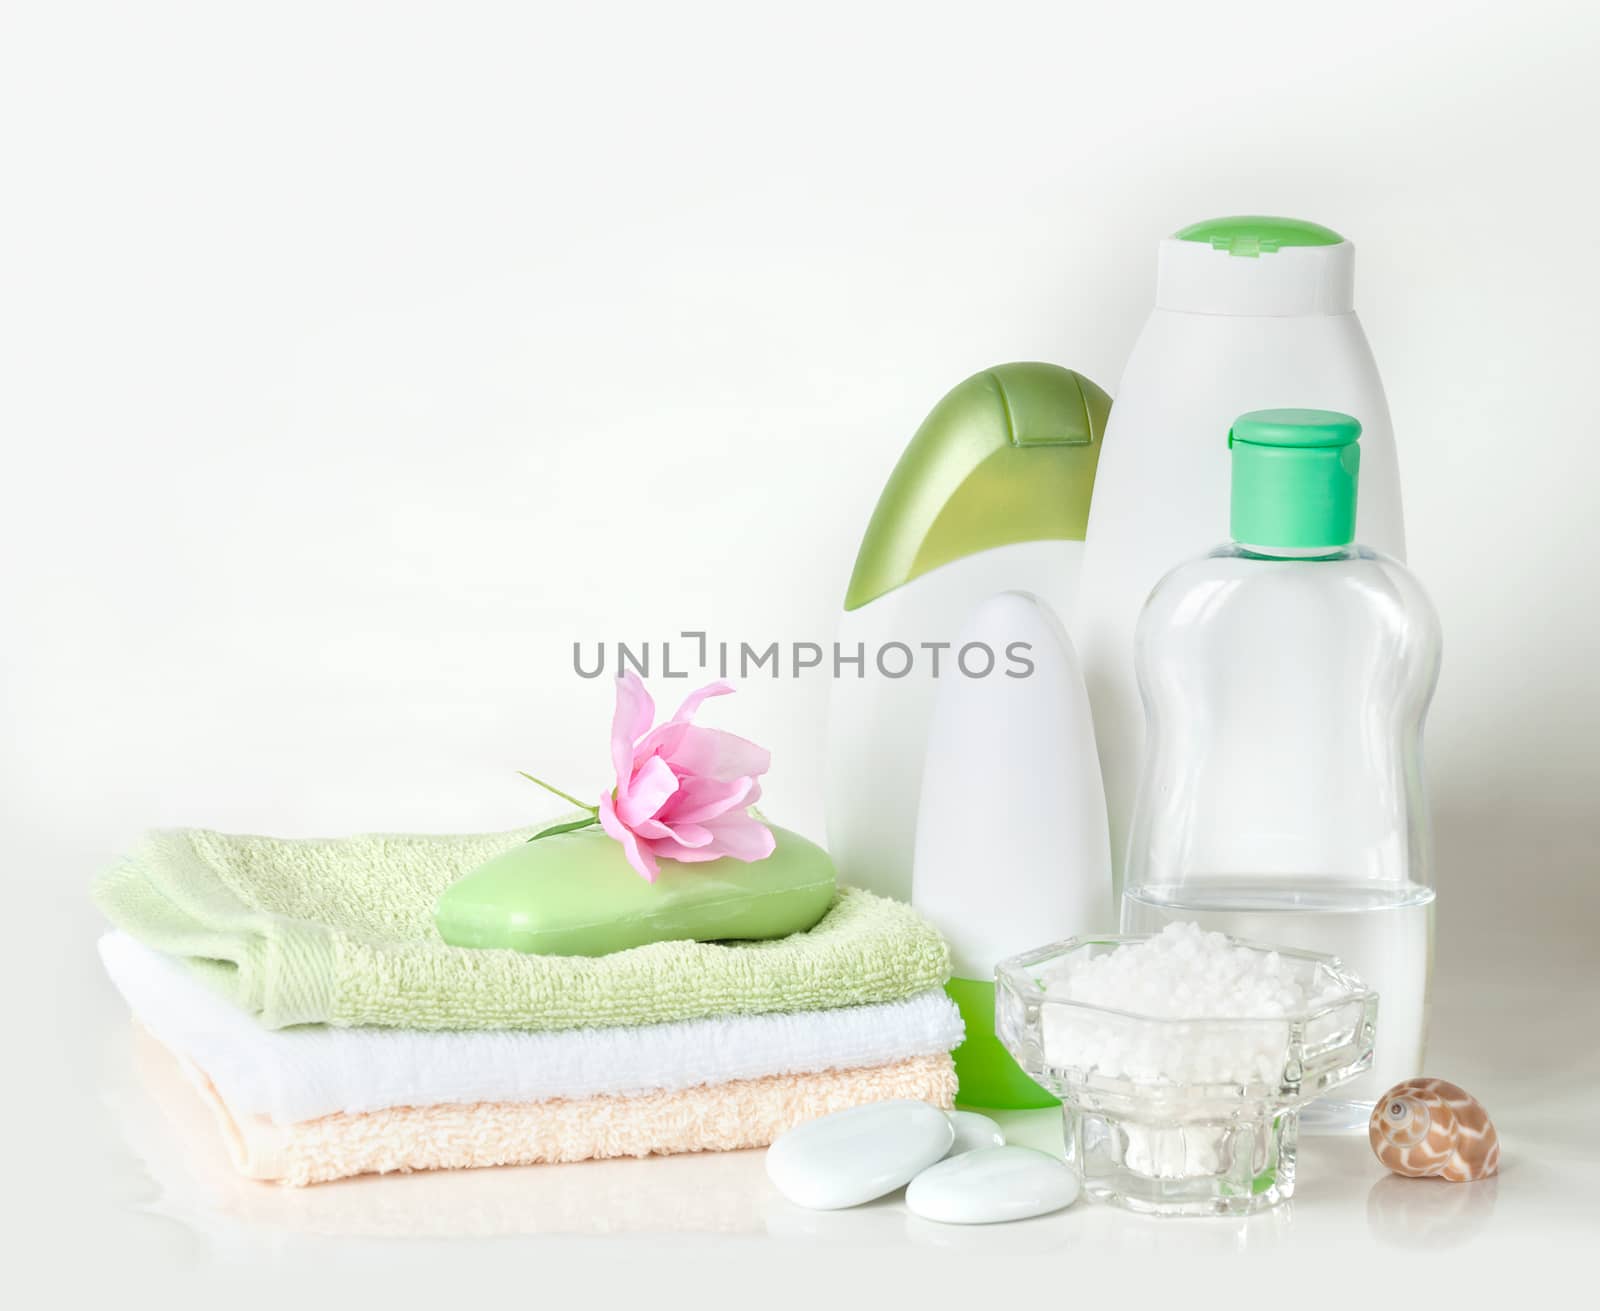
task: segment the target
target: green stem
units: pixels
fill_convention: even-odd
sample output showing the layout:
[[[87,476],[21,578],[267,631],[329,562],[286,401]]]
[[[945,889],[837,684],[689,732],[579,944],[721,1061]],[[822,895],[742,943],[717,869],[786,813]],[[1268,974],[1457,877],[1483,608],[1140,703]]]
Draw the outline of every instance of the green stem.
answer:
[[[535,834],[527,841],[531,842],[547,837],[577,831],[599,825],[598,815],[591,815],[582,819],[559,824],[545,829]]]
[[[592,814],[598,814],[598,806],[588,805],[549,783],[523,771],[517,771],[521,776],[575,806]]]

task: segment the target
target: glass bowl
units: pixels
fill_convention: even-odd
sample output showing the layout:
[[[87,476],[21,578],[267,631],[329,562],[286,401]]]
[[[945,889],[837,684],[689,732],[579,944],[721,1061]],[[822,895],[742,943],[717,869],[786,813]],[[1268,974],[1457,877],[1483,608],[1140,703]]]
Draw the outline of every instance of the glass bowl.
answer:
[[[1276,951],[1317,1004],[1298,1014],[1257,1018],[1156,1018],[1050,996],[1045,986],[1066,964],[1146,940],[1151,934],[1077,937],[1010,958],[996,968],[997,1035],[1025,1071],[1063,1103],[1067,1157],[1088,1196],[1135,1211],[1163,1215],[1246,1215],[1278,1205],[1293,1194],[1299,1108],[1362,1073],[1371,1065],[1378,997],[1333,957],[1229,939],[1231,945],[1264,954]]]

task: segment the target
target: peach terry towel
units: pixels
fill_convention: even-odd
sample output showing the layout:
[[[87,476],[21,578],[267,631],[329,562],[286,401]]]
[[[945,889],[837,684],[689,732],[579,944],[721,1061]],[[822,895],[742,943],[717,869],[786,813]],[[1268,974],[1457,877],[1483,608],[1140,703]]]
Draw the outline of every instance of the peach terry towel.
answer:
[[[859,1104],[904,1098],[950,1107],[957,1087],[953,1059],[944,1053],[867,1068],[769,1076],[640,1095],[396,1108],[359,1114],[337,1114],[291,1124],[278,1124],[263,1115],[233,1115],[202,1072],[184,1061],[185,1069],[215,1111],[237,1168],[249,1177],[303,1186],[363,1174],[632,1157],[763,1147],[793,1125]]]

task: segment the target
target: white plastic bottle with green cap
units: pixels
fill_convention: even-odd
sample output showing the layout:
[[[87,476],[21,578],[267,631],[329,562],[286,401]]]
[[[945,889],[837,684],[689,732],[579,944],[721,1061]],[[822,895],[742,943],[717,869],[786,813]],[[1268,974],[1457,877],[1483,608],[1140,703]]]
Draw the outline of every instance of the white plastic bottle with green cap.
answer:
[[[1007,642],[966,643],[957,640],[977,605],[1003,591],[1027,592],[1067,623],[1075,606],[1091,500],[1111,400],[1092,380],[1048,363],[1009,363],[976,373],[945,394],[919,427],[889,477],[864,534],[846,594],[830,694],[826,794],[829,848],[843,882],[911,901],[913,852],[930,719],[937,689],[947,680],[999,678],[1020,667]]]
[[[1399,561],[1354,541],[1367,477],[1360,424],[1348,414],[1287,408],[1245,414],[1212,438],[1231,477],[1231,505],[1212,530],[1229,524],[1232,540],[1171,570],[1153,590],[1138,622],[1134,655],[1149,729],[1131,828],[1122,904],[1124,929],[1152,932],[1173,921],[1192,921],[1235,937],[1339,956],[1379,997],[1373,1069],[1303,1116],[1305,1129],[1364,1126],[1374,1100],[1395,1083],[1422,1073],[1432,952],[1434,894],[1430,829],[1422,769],[1422,726],[1439,673],[1439,620],[1419,583]]]
[[[1108,806],[1114,866],[1121,876],[1144,727],[1132,661],[1134,624],[1150,589],[1173,564],[1207,548],[1228,518],[1230,465],[1216,437],[1245,411],[1281,406],[1314,406],[1356,415],[1363,425],[1365,450],[1358,539],[1397,559],[1405,554],[1400,488],[1392,429],[1379,374],[1354,308],[1354,247],[1325,226],[1291,219],[1249,216],[1198,222],[1160,243],[1154,308],[1127,362],[1108,427],[1088,525],[1079,605],[1071,627],[1089,688]]]
[[[930,724],[918,816],[912,888],[913,905],[942,933],[950,947],[952,976],[946,985],[965,1021],[965,1039],[953,1054],[963,1103],[1021,1110],[1056,1105],[1056,1099],[1029,1079],[995,1034],[994,976],[1000,961],[1040,942],[1111,930],[1115,920],[1105,809],[1088,701],[1074,651],[1059,617],[1032,595],[1006,590],[976,606],[956,640],[998,646],[1021,641],[1028,649],[1026,676],[941,679]]]
[[[954,975],[947,986],[966,1020],[966,1040],[954,1053],[963,1102],[1016,1109],[1056,1104],[1022,1072],[994,1034],[993,970],[999,960],[1041,941],[1112,929],[1115,919],[1104,805],[1087,696],[1064,622],[1075,607],[1083,544],[1110,398],[1089,379],[1053,364],[1014,363],[990,368],[962,382],[942,399],[913,436],[877,503],[856,561],[837,638],[843,658],[832,685],[827,816],[829,844],[841,881],[913,902],[951,942]]]

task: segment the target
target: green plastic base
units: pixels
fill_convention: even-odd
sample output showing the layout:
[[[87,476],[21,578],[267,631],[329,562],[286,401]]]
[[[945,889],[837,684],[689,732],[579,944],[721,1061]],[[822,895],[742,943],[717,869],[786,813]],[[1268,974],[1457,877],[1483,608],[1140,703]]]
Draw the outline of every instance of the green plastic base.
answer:
[[[1058,1107],[1060,1101],[1029,1079],[995,1035],[994,984],[990,982],[953,978],[946,983],[946,991],[960,1011],[966,1027],[966,1039],[953,1053],[959,1083],[957,1098],[963,1104],[981,1107],[1022,1110]]]

